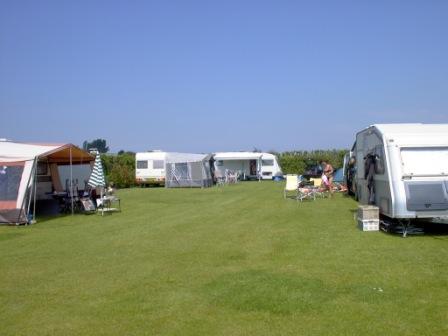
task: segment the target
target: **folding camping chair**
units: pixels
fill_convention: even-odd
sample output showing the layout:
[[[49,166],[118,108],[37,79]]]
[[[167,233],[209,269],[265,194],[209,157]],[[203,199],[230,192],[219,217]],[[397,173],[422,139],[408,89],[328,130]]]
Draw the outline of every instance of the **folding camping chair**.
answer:
[[[299,184],[298,176],[293,174],[287,174],[286,177],[286,183],[284,191],[284,198],[286,199],[288,195],[288,192],[295,192],[294,198],[295,196],[297,199],[298,194],[298,190]]]
[[[326,189],[322,187],[323,183],[322,178],[310,178],[310,182],[313,182],[314,186],[314,190],[315,196],[317,196],[323,198],[327,197],[328,195],[328,193]]]
[[[311,199],[315,200],[316,198],[316,188],[315,188],[311,186],[304,186],[302,182],[303,181],[300,181],[298,187],[297,200],[300,200],[301,202],[305,199]]]
[[[238,181],[239,177],[239,173],[235,171],[228,171],[227,174],[227,182],[230,184],[236,184]]]
[[[222,173],[218,170],[216,170],[215,173],[216,185],[219,186],[224,186],[226,183],[226,177],[222,175]]]

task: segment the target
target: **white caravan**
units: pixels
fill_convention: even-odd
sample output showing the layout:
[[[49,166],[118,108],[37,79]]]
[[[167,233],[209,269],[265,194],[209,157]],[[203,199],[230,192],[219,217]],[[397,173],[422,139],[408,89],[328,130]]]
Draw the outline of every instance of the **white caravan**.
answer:
[[[283,174],[281,168],[279,164],[276,156],[270,153],[262,153],[261,175],[262,179],[269,180],[270,180],[277,176],[282,176]]]
[[[136,183],[142,185],[164,185],[167,187],[208,187],[212,185],[212,179],[210,165],[210,161],[211,155],[207,154],[179,153],[173,152],[151,151],[153,152],[146,152],[136,153]]]
[[[243,180],[258,179],[271,179],[275,176],[283,175],[275,155],[269,153],[247,152],[220,152],[214,154],[215,175],[219,176],[224,176],[227,170],[228,171],[238,172]]]
[[[151,185],[149,184],[164,185],[165,183],[165,162],[167,154],[166,152],[158,151],[152,151],[150,152],[142,152],[136,153],[136,183],[140,185]]]
[[[357,134],[352,154],[356,161],[355,166],[356,171],[354,180],[356,194],[361,204],[374,204],[379,207],[381,213],[391,218],[403,219],[424,218],[438,220],[448,218],[448,124],[379,124],[368,127]]]

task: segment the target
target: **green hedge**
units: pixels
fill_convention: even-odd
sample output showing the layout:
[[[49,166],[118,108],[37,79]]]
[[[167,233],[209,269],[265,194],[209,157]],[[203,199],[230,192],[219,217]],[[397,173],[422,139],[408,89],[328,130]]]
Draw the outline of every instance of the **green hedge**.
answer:
[[[343,166],[343,160],[344,156],[347,152],[347,150],[342,150],[335,149],[331,150],[323,150],[301,151],[292,151],[288,152],[274,153],[278,157],[280,165],[284,174],[302,174],[310,167],[317,164],[323,160],[331,164],[335,169],[339,168]]]

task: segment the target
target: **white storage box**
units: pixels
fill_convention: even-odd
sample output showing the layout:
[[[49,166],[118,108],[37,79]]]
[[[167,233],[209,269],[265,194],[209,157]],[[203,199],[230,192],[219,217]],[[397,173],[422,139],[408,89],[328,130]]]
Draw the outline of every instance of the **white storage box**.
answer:
[[[369,205],[359,205],[358,208],[358,219],[365,220],[378,220],[379,218],[379,208],[375,206]]]
[[[361,218],[358,218],[358,226],[360,230],[365,231],[379,231],[379,219],[366,219],[362,220]]]

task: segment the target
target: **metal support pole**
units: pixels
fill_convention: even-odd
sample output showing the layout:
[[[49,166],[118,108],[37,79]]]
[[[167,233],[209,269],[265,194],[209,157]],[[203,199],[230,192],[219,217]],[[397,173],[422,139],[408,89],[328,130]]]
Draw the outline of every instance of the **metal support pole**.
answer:
[[[38,158],[36,158],[35,166],[34,177],[34,195],[33,212],[33,222],[37,221],[36,220],[36,203],[37,185],[37,174]]]
[[[74,213],[74,203],[73,186],[73,182],[72,157],[72,147],[70,147],[70,188],[71,204],[71,208],[72,216]]]

